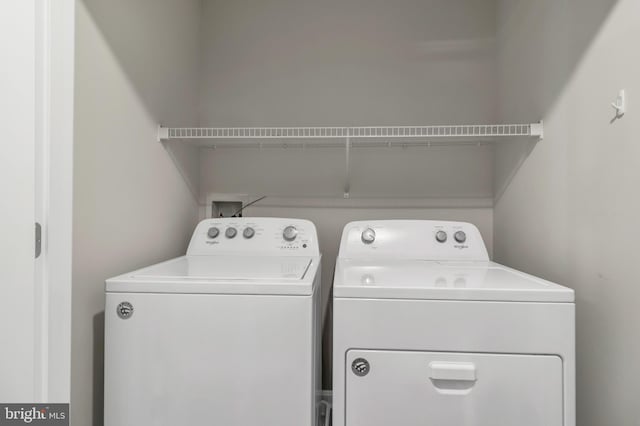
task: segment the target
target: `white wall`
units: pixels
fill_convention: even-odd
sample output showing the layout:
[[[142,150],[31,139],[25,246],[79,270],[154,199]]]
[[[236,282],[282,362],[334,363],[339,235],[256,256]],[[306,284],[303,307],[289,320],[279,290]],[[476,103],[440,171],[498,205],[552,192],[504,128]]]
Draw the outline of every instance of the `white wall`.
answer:
[[[640,95],[640,61],[635,44],[640,37],[640,3],[636,0],[541,0],[536,2],[505,0],[501,6],[500,67],[502,71],[503,114],[506,119],[538,115],[545,119],[545,140],[537,145],[526,159],[495,206],[495,256],[496,260],[575,288],[577,300],[577,393],[578,422],[579,426],[637,424],[637,379],[640,375],[640,341],[637,330],[640,289],[637,284],[637,251],[633,245],[640,237],[640,229],[635,223],[640,213],[637,184],[640,179],[640,148],[636,140],[640,127],[635,99]],[[613,111],[610,106],[620,88],[626,88],[630,97],[630,110],[625,118],[612,123]],[[508,176],[521,152],[502,152],[497,156],[498,180]]]
[[[76,66],[73,302],[71,422],[75,426],[102,425],[102,380],[104,308],[104,279],[147,264],[183,254],[197,217],[197,203],[164,148],[156,140],[156,123],[192,123],[197,114],[196,107],[199,37],[199,0],[119,0],[115,1],[85,0],[78,3],[76,21]]]

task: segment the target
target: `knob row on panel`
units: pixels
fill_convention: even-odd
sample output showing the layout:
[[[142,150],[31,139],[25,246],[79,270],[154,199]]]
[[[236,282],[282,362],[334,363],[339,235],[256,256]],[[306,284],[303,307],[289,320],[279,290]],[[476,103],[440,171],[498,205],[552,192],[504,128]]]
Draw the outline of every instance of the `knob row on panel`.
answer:
[[[447,233],[445,231],[439,230],[441,231],[436,232],[435,236],[436,240],[440,243],[443,243],[447,241],[448,237]],[[459,243],[464,243],[466,240],[466,233],[463,231],[458,231],[454,233],[454,240]]]
[[[290,242],[295,240],[297,238],[298,232],[295,226],[287,226],[283,232],[283,239]],[[218,237],[220,233],[219,228],[215,227],[209,227],[207,234],[210,239],[214,239]],[[238,232],[235,227],[228,227],[225,231],[225,237],[231,239],[235,238]],[[249,239],[253,238],[255,234],[255,229],[251,227],[246,227],[242,234],[244,238]]]
[[[208,229],[207,235],[210,239],[214,239],[218,237],[220,233],[220,229],[216,227],[212,227]],[[233,227],[228,227],[225,231],[225,237],[231,239],[236,237],[237,233],[237,229]],[[244,238],[250,239],[255,235],[255,231],[252,227],[248,227],[244,229],[243,234]]]
[[[361,241],[365,244],[371,244],[375,241],[376,235],[375,231],[371,228],[367,228],[362,232],[361,237]],[[454,235],[455,241],[459,243],[464,243],[466,240],[466,233],[463,231],[457,231]],[[448,237],[447,233],[441,230],[436,233],[435,237],[438,242],[443,243],[447,241]]]

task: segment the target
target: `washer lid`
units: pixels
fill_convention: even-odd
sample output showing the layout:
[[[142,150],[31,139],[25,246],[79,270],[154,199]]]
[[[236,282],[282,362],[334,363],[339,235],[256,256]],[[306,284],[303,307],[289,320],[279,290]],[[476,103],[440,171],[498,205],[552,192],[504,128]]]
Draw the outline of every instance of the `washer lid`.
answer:
[[[553,283],[492,262],[457,262],[398,260],[377,261],[353,259],[338,259],[334,283],[334,296],[348,298],[413,299],[449,300],[502,301],[558,302],[574,302],[574,294],[572,290]]]
[[[308,257],[240,256],[183,256],[107,280],[106,285],[106,292],[188,293],[233,294],[278,294],[307,295],[312,293],[314,279],[319,263],[319,258]]]

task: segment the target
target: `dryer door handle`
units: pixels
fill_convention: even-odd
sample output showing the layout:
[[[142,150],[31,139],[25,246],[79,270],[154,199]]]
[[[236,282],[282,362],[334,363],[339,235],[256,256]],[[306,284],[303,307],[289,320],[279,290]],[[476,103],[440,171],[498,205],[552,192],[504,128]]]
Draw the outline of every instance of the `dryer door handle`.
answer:
[[[476,373],[476,367],[474,363],[468,362],[442,362],[434,361],[429,364],[430,373],[429,378],[435,381],[457,381],[474,382],[477,380]]]

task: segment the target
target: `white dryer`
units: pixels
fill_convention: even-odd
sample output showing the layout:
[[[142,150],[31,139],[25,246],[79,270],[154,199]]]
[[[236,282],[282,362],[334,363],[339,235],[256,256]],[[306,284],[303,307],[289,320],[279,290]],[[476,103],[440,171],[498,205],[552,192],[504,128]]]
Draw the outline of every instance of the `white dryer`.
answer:
[[[572,290],[489,261],[485,246],[477,228],[469,223],[429,221],[366,221],[349,223],[344,229],[334,279],[333,426],[425,426],[575,426],[575,369],[574,294]]]
[[[196,228],[185,256],[109,279],[106,283],[105,403],[104,426],[199,426],[206,425],[247,426],[254,425],[309,426],[314,424],[316,400],[320,386],[319,328],[320,309],[320,257],[315,226],[306,220],[265,218],[204,219]]]

